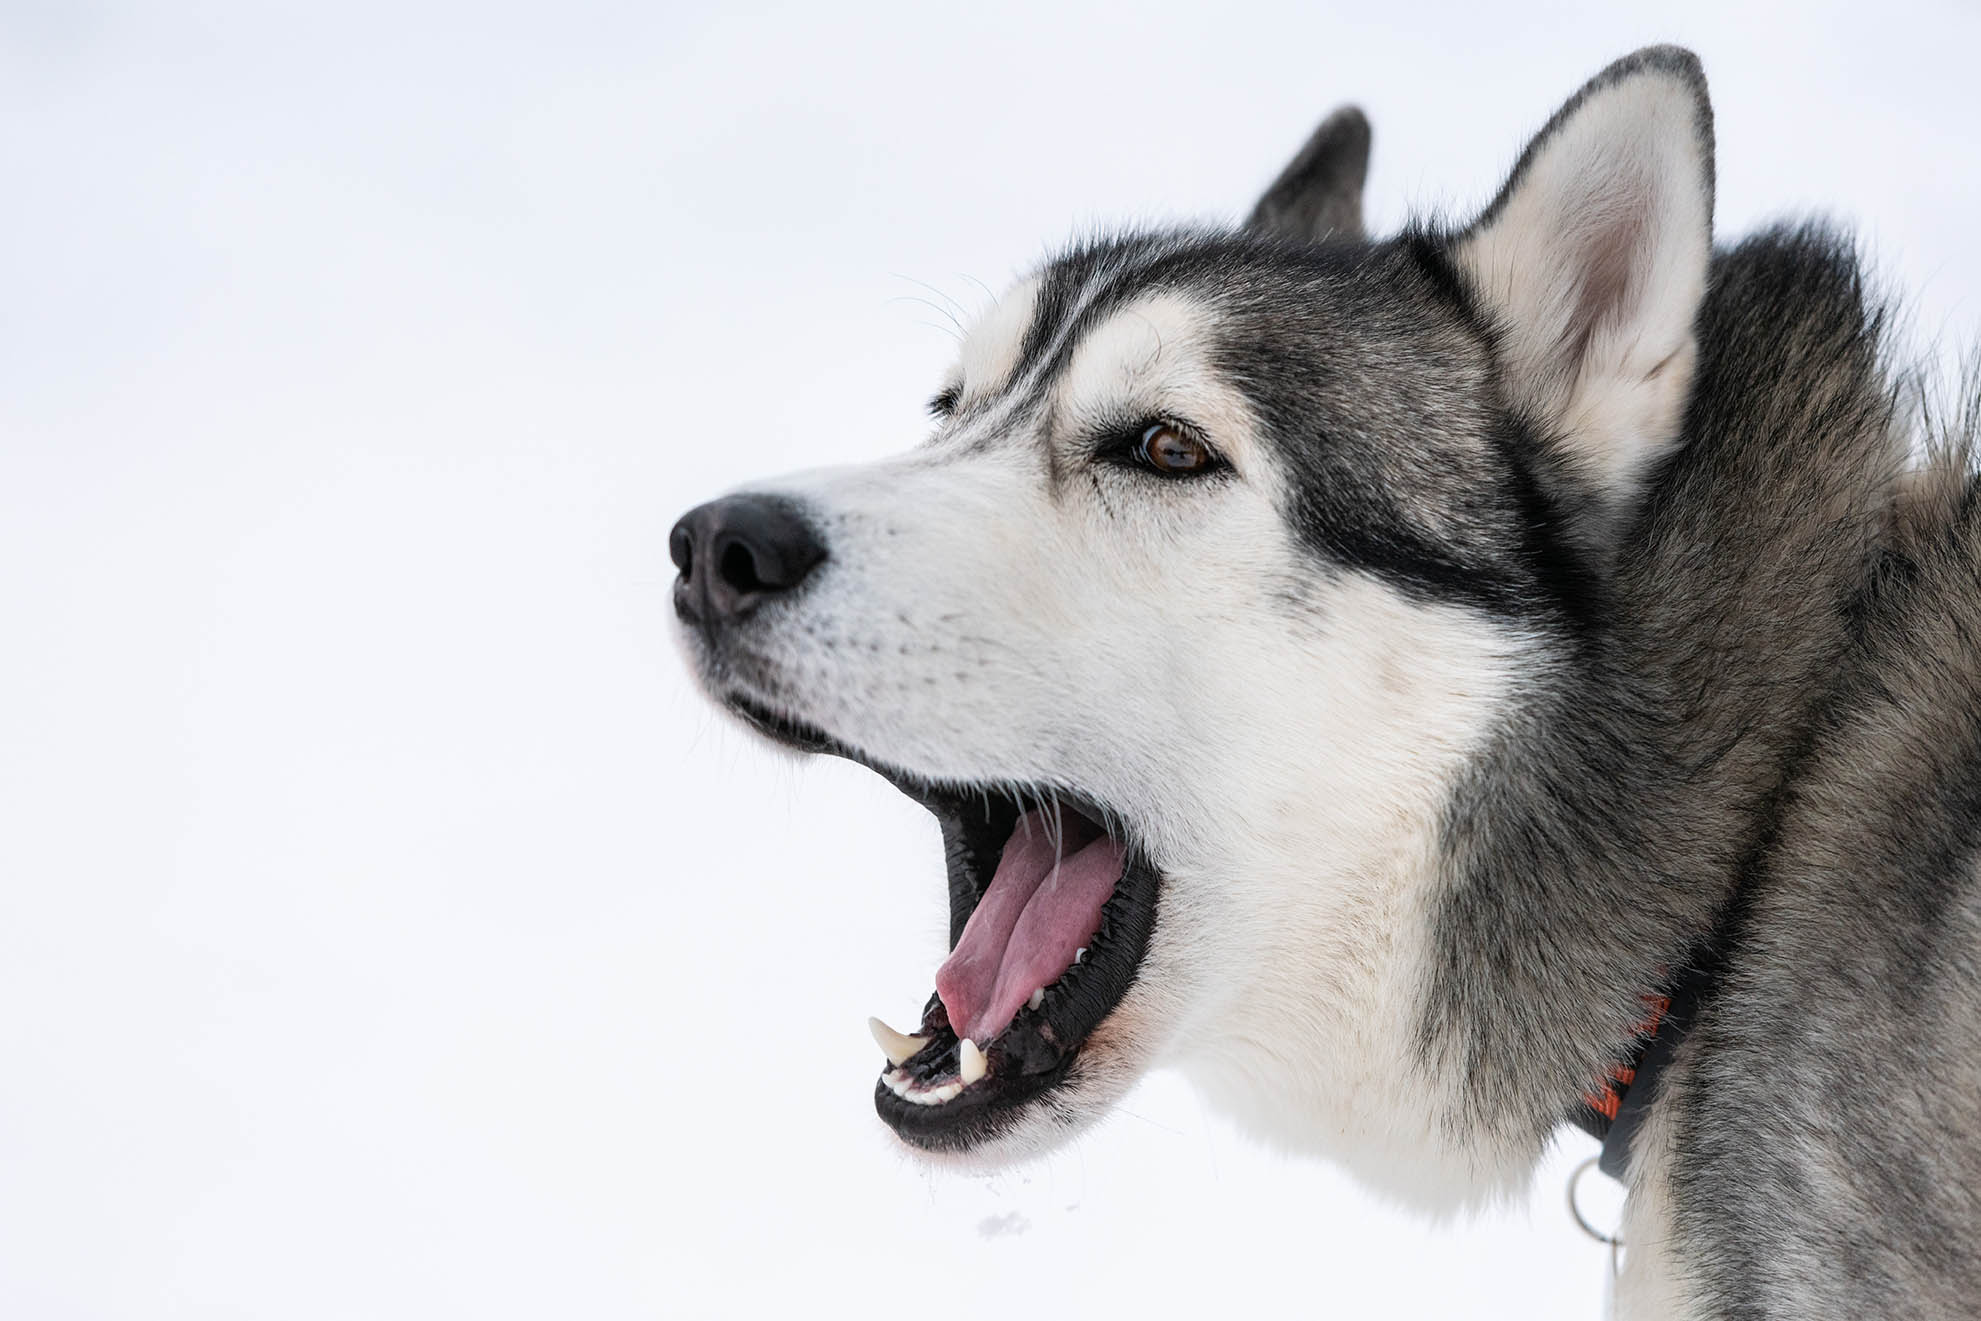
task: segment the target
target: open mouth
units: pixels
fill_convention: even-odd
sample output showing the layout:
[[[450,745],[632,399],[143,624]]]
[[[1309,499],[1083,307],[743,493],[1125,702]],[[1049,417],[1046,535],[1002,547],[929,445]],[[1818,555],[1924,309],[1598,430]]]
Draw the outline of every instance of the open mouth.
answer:
[[[870,766],[932,812],[942,828],[950,905],[950,954],[935,974],[935,988],[913,1033],[902,1033],[876,1018],[870,1025],[887,1061],[874,1090],[877,1112],[904,1141],[931,1151],[963,1152],[993,1140],[1074,1075],[1083,1045],[1132,986],[1152,934],[1160,879],[1117,814],[1071,789],[1012,788],[994,784],[933,784],[860,756],[822,731],[735,694],[727,704],[764,734],[796,748],[842,756]]]

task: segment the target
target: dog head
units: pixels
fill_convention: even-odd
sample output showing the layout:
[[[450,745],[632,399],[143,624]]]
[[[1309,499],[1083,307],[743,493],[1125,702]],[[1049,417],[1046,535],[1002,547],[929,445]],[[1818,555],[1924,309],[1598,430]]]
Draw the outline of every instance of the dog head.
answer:
[[[1076,246],[1012,288],[974,327],[934,401],[934,434],[899,459],[766,481],[690,512],[672,532],[676,607],[689,659],[710,696],[772,740],[861,761],[931,808],[944,830],[952,946],[915,1033],[876,1028],[889,1060],[875,1091],[880,1114],[905,1142],[929,1152],[994,1160],[1038,1149],[1102,1112],[1154,1062],[1176,1061],[1266,1132],[1348,1134],[1361,1149],[1437,1146],[1435,1127],[1408,1116],[1423,910],[1438,864],[1440,811],[1480,747],[1601,596],[1605,546],[1646,472],[1677,440],[1710,248],[1711,128],[1696,60],[1656,49],[1615,64],[1575,96],[1530,144],[1499,197],[1467,228],[1368,241],[1359,220],[1369,129],[1354,110],[1330,117],[1236,232],[1144,232]]]

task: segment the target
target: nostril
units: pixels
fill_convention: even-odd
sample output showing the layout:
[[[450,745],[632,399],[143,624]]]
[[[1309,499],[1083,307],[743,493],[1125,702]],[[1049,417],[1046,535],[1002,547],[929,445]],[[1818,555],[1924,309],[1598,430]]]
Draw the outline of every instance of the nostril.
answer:
[[[732,541],[722,552],[717,565],[718,576],[738,594],[764,591],[770,586],[761,575],[755,554],[745,542]]]
[[[693,561],[693,538],[688,526],[688,520],[684,518],[674,526],[670,533],[669,544],[670,557],[680,574],[685,577],[691,576]]]

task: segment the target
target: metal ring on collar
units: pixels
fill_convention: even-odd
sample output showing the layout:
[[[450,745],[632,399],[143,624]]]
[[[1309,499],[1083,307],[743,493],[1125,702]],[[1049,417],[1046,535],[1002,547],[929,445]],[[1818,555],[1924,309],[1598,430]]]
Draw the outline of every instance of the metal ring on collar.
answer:
[[[1580,1182],[1586,1173],[1598,1167],[1600,1156],[1591,1156],[1579,1164],[1570,1176],[1567,1187],[1567,1204],[1573,1218],[1580,1229],[1596,1242],[1615,1247],[1623,1247],[1623,1242],[1619,1237],[1605,1234],[1596,1229],[1580,1209],[1577,1198]]]

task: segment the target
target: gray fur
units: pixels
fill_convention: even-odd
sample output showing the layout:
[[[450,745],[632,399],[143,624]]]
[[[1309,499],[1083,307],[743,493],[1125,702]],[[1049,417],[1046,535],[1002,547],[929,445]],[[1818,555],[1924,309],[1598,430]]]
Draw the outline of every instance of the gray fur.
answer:
[[[1981,1276],[1981,900],[1981,520],[1967,450],[1981,433],[1981,393],[1974,393],[1932,464],[1910,479],[1858,618],[1858,643],[1781,812],[1774,845],[1742,883],[1722,989],[1677,1061],[1661,1103],[1671,1110],[1676,1228],[1717,1315],[1733,1318],[1975,1315]]]
[[[1598,623],[1565,650],[1558,680],[1536,690],[1453,808],[1448,844],[1453,881],[1441,910],[1440,971],[1426,1009],[1426,1047],[1472,1079],[1478,1122],[1525,1125],[1536,1142],[1554,1125],[1563,1092],[1595,1062],[1619,1063],[1648,991],[1663,989],[1707,938],[1768,831],[1771,812],[1850,640],[1850,608],[1864,588],[1901,455],[1879,356],[1878,322],[1864,307],[1854,263],[1845,247],[1815,232],[1784,232],[1757,237],[1719,257],[1701,320],[1702,360],[1683,448],[1665,468],[1619,548]]]

